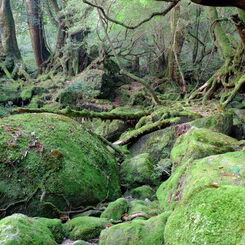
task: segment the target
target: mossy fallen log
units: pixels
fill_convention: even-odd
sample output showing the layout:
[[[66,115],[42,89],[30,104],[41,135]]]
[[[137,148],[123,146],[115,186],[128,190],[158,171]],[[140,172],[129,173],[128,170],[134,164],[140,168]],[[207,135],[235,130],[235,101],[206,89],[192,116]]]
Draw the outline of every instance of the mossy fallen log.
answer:
[[[136,140],[140,137],[144,135],[169,126],[175,123],[177,123],[182,119],[179,117],[175,117],[173,118],[165,119],[157,121],[158,122],[148,124],[138,129],[136,129],[132,131],[127,134],[121,139],[115,142],[114,141],[114,145],[118,145],[122,146],[135,141]]]
[[[69,117],[84,118],[92,119],[93,118],[98,118],[104,120],[124,120],[122,121],[129,120],[138,120],[142,117],[150,114],[150,112],[149,111],[135,112],[97,112],[86,110],[78,111],[70,109],[72,108],[67,107],[67,108],[60,110],[45,109],[43,108],[38,109],[20,108],[16,109],[12,111],[13,114],[30,113],[52,113]]]

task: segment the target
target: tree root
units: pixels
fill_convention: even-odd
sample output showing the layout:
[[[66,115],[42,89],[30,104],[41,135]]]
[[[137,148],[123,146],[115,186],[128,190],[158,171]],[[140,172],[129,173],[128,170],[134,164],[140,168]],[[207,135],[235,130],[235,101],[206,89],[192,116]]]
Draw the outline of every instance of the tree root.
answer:
[[[224,101],[224,97],[223,99],[222,97],[221,104],[223,107],[223,108],[227,106],[227,105],[233,98],[236,94],[242,87],[245,83],[245,75],[242,75],[238,81],[237,81],[235,86],[233,90],[228,94],[228,98]]]

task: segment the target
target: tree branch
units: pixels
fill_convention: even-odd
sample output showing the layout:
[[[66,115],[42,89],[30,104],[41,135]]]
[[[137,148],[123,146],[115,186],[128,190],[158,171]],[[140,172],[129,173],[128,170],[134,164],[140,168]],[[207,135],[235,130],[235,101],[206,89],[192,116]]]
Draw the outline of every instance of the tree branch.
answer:
[[[127,25],[122,22],[118,21],[114,19],[113,19],[106,14],[104,8],[100,6],[90,2],[86,0],[83,0],[84,3],[96,8],[100,10],[104,18],[108,20],[109,21],[113,22],[115,24],[120,25],[128,29],[135,29],[139,27],[145,23],[149,21],[153,18],[157,16],[164,16],[170,11],[178,4],[180,0],[176,0],[170,1],[171,3],[167,8],[160,12],[154,12],[147,18],[137,24],[133,26],[131,26]]]

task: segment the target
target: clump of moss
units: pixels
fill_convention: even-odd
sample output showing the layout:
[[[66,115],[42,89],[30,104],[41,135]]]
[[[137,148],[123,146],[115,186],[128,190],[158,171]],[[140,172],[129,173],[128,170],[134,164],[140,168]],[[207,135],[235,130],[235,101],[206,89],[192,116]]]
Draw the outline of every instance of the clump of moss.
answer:
[[[33,244],[40,245],[44,244],[51,245],[55,245],[57,244],[54,237],[51,232],[46,225],[34,219],[21,214],[15,214],[0,220],[0,241],[1,245],[26,245]]]
[[[96,135],[88,133],[81,125],[73,120],[66,117],[47,113],[45,114],[27,114],[17,115],[2,119],[0,122],[0,172],[1,176],[0,185],[1,200],[0,201],[0,207],[8,213],[21,212],[34,216],[39,216],[52,217],[62,211],[66,211],[72,206],[95,204],[103,200],[114,200],[120,196],[119,177],[115,156],[111,153]]]
[[[25,100],[30,100],[32,98],[33,94],[33,88],[28,88],[23,90],[22,89],[20,96],[22,99],[22,100],[27,101]]]
[[[106,228],[106,226],[110,225],[110,222],[106,219],[102,218],[90,217],[83,216],[85,217],[78,217],[71,220],[64,225],[64,227],[67,233],[67,236],[72,239],[76,240],[78,239],[87,240],[98,237],[101,231],[102,230]]]
[[[124,198],[120,198],[115,201],[110,203],[103,213],[102,213],[100,217],[102,218],[106,218],[116,220],[120,220],[124,213],[125,214],[127,212],[128,208],[128,201]]]

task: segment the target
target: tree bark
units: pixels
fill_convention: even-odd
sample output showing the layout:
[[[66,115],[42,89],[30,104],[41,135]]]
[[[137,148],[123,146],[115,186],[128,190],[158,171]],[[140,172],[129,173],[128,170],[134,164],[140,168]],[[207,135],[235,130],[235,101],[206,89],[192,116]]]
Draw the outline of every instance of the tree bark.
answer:
[[[15,23],[12,12],[10,2],[10,0],[0,0],[0,36],[2,48],[2,52],[3,54],[12,64],[13,67],[14,61],[19,60],[21,60],[21,55],[18,47],[16,35]]]
[[[30,33],[32,44],[33,49],[37,66],[39,67],[49,58],[50,54],[50,52],[47,46],[44,34],[43,24],[41,7],[40,4],[40,0],[26,0],[26,5],[28,20],[28,22]]]

